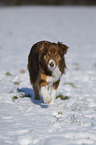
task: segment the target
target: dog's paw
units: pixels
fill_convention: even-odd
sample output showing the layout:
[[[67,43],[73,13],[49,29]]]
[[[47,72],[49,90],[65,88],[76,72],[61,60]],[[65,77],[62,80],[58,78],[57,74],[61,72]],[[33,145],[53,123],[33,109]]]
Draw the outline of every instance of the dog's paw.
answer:
[[[47,104],[51,103],[51,97],[49,95],[44,97],[43,98],[44,103],[48,103]]]
[[[54,105],[54,101],[51,101],[50,104],[53,105]]]

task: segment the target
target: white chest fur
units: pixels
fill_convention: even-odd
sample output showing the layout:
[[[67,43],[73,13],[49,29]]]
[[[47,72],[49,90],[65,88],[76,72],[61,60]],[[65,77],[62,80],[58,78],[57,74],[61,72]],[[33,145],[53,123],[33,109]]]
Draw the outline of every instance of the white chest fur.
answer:
[[[58,65],[52,72],[52,76],[48,76],[46,81],[49,83],[53,83],[60,79],[61,75],[61,70],[60,72]]]

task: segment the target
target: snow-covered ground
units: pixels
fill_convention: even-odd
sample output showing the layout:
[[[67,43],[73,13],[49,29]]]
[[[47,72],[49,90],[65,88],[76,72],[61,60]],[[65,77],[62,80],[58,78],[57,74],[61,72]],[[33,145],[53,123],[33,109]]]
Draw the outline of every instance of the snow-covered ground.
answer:
[[[0,145],[66,145],[96,145],[96,7],[32,7],[0,7]],[[66,71],[66,75],[63,75],[60,85],[58,89],[57,95],[62,94],[66,96],[70,98],[66,100],[56,99],[56,100],[54,105],[47,105],[42,103],[42,101],[38,101],[34,100],[33,95],[33,91],[30,84],[27,68],[27,59],[30,49],[33,44],[40,40],[48,40],[54,42],[60,41],[64,43],[69,46],[69,50],[66,56],[66,63],[68,68]],[[28,97],[28,95],[32,95],[32,98]]]

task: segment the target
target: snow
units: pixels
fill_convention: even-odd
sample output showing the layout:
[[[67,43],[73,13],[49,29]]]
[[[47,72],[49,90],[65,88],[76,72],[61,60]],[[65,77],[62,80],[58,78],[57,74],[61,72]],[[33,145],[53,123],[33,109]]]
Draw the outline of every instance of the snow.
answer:
[[[48,7],[30,6],[25,7],[0,7],[0,145],[40,145],[60,145],[58,144],[67,145],[96,145],[96,7]],[[34,94],[29,79],[27,68],[27,60],[30,49],[33,44],[40,40],[46,40],[54,42],[60,41],[64,43],[70,47],[66,56],[66,62],[68,69],[66,70],[66,74],[62,76],[61,82],[57,91],[57,95],[61,94],[70,98],[66,100],[56,99],[54,105],[49,105],[45,104],[41,101],[37,101],[33,99]]]

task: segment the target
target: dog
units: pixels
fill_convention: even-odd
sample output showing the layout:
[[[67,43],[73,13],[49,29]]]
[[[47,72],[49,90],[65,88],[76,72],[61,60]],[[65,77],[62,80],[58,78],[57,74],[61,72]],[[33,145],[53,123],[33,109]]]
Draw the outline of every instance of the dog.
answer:
[[[32,47],[29,54],[28,59],[28,67],[31,84],[33,85],[34,95],[35,93],[35,99],[40,100],[40,95],[45,103],[49,104],[54,104],[54,102],[56,95],[56,91],[60,82],[61,77],[65,72],[66,66],[65,62],[65,58],[64,56],[66,53],[68,49],[68,46],[60,42],[54,43],[47,41],[42,41],[35,43]],[[51,87],[51,92],[49,91],[50,89]]]

